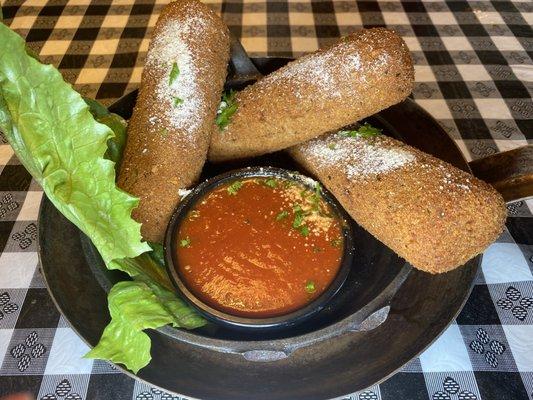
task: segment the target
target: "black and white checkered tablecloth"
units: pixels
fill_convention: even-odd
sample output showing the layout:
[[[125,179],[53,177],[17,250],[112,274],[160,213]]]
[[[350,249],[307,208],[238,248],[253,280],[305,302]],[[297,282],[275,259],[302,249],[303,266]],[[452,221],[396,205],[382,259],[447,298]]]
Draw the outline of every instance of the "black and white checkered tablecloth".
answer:
[[[532,140],[533,38],[533,1],[439,1],[251,0],[209,0],[252,56],[295,56],[311,51],[363,26],[389,26],[404,37],[413,54],[416,72],[415,100],[437,118],[455,139],[467,158],[472,159],[524,145]],[[485,253],[472,295],[459,317],[429,349],[386,382],[345,399],[520,400],[533,398],[533,199],[508,205],[510,216],[505,233]],[[81,358],[87,349],[54,307],[39,275],[36,238],[38,208],[43,193],[19,163],[4,139],[0,152],[0,395],[17,391],[30,391],[39,399],[136,399],[153,400],[178,398],[133,380],[105,363]],[[109,103],[138,86],[151,31],[161,8],[167,0],[2,0],[5,22],[24,36],[43,61],[55,65],[82,94]]]

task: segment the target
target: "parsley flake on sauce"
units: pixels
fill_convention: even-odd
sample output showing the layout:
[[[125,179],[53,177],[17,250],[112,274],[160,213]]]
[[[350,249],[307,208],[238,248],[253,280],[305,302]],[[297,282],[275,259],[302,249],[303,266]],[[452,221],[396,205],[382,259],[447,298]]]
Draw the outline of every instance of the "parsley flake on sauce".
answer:
[[[283,183],[283,187],[286,189],[291,187],[295,185],[295,182],[293,182],[289,180],[288,180],[284,182]]]
[[[180,72],[178,65],[176,62],[174,62],[171,69],[169,76],[169,85],[171,86],[177,78],[179,76]]]
[[[276,217],[276,221],[279,221],[284,219],[288,217],[289,214],[288,213],[286,210],[284,210],[279,213],[278,213]]]
[[[367,138],[374,137],[381,134],[382,130],[378,128],[372,126],[366,122],[356,130],[342,130],[337,133],[347,137],[363,138]]]
[[[230,92],[225,92],[222,97],[222,100],[217,111],[216,121],[215,121],[221,131],[230,123],[231,118],[238,108],[238,105],[235,99],[236,92],[233,90],[228,91]]]
[[[322,196],[322,188],[320,184],[320,183],[317,182],[315,185],[314,189],[314,193],[316,197],[320,199]]]
[[[305,289],[307,293],[314,293],[316,290],[315,282],[311,280],[308,280],[305,285]]]
[[[309,234],[309,227],[306,225],[304,225],[304,220],[305,214],[302,208],[299,204],[296,204],[293,209],[294,209],[294,219],[292,225],[292,227],[298,231],[302,236],[307,237]]]
[[[188,236],[185,238],[180,240],[179,245],[184,248],[189,248],[191,244],[191,240],[189,236]]]
[[[320,207],[320,202],[322,198],[322,189],[320,183],[317,182],[315,186],[313,195],[311,197],[311,202],[313,205],[313,210],[315,211],[319,211]]]
[[[269,179],[264,180],[264,184],[269,187],[272,188],[276,188],[277,186],[277,181],[274,179],[271,178]]]
[[[335,238],[337,239],[332,239],[330,242],[330,243],[333,247],[337,247],[337,248],[341,246],[342,242],[342,239],[340,238]]]
[[[299,204],[297,204],[293,207],[294,213],[294,219],[292,225],[292,227],[298,231],[301,235],[305,237],[309,235],[309,227],[305,225],[304,224],[304,219],[306,214],[304,212],[302,208]]]
[[[234,195],[234,197],[241,188],[242,188],[243,184],[243,182],[241,181],[235,181],[230,185],[228,186],[227,191],[229,195]]]
[[[305,237],[307,237],[309,234],[309,230],[308,226],[304,225],[299,228],[299,230],[300,234]]]
[[[292,228],[298,228],[303,224],[304,216],[304,215],[302,211],[295,211],[295,214],[292,226],[294,227]]]

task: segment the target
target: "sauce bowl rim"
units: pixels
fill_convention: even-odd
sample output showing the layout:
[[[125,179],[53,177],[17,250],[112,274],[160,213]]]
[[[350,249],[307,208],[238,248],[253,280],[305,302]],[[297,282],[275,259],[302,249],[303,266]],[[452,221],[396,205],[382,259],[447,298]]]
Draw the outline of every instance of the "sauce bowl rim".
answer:
[[[229,171],[215,176],[204,181],[197,185],[184,197],[180,201],[173,213],[166,229],[164,244],[165,265],[169,277],[181,298],[194,308],[203,316],[210,321],[229,327],[241,329],[278,329],[293,326],[308,319],[322,310],[341,288],[347,277],[352,264],[354,249],[353,232],[349,222],[349,217],[344,209],[327,189],[319,182],[298,172],[275,167],[247,167]],[[311,182],[321,184],[322,198],[326,201],[340,221],[343,239],[343,250],[339,268],[335,277],[324,291],[315,299],[295,310],[285,314],[264,318],[245,317],[231,314],[217,309],[204,302],[190,290],[178,271],[177,250],[177,237],[181,222],[186,216],[189,210],[208,193],[220,186],[241,179],[256,178],[265,178],[269,177],[294,181],[312,190]]]

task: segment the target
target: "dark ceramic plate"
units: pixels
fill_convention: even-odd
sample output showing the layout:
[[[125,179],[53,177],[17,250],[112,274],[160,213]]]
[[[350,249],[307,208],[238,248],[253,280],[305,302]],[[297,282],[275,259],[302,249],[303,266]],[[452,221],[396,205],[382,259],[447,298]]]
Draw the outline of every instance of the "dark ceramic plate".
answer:
[[[479,257],[452,272],[434,276],[412,269],[383,245],[354,223],[355,253],[352,269],[343,288],[323,311],[301,325],[277,332],[244,333],[212,325],[190,332],[166,327],[148,333],[152,339],[152,362],[138,373],[139,378],[169,391],[196,398],[224,400],[326,399],[361,390],[386,378],[430,345],[455,317],[468,297],[479,262]],[[48,200],[44,200],[40,212],[40,253],[43,272],[50,292],[58,307],[81,337],[91,346],[95,345],[109,320],[106,293],[113,283],[124,278],[120,273],[107,271],[92,245],[76,228],[57,212]],[[372,124],[384,128],[386,133],[465,170],[469,167],[454,142],[432,118],[409,99],[370,118]],[[205,166],[203,179],[246,165],[258,165],[297,169],[288,156],[281,152],[238,163]],[[137,96],[135,91],[115,103],[110,109],[126,118],[130,117]],[[283,59],[254,59],[261,73],[271,72],[289,60]]]

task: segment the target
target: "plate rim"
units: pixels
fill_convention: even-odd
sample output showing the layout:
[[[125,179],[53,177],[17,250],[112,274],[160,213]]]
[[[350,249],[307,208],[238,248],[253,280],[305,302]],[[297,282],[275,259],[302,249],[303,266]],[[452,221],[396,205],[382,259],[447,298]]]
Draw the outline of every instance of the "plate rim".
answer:
[[[462,302],[452,317],[440,331],[438,335],[434,336],[425,347],[421,348],[415,355],[410,356],[408,360],[400,363],[400,365],[378,381],[372,385],[376,385],[381,383],[397,373],[406,364],[411,360],[419,356],[439,338],[455,320],[464,307],[469,298],[474,285],[476,272],[478,271],[481,261],[481,255],[478,255],[464,265],[470,264],[469,268],[473,268],[472,277],[468,290],[465,291]],[[55,306],[66,319],[69,323],[71,329],[91,348],[90,344],[77,328],[72,324],[60,305],[53,291],[44,267],[42,256],[41,228],[38,229],[38,257],[44,282]],[[467,161],[463,153],[451,135],[442,127],[438,121],[434,118],[421,106],[408,97],[405,101],[424,114],[427,119],[432,121],[439,129],[443,133],[448,137],[450,142],[455,148],[455,152],[460,155],[465,167],[471,172]],[[149,385],[157,387],[164,391],[194,399],[199,399],[188,394],[181,394],[165,388],[144,379],[140,375],[135,375],[120,365],[114,364],[118,368],[124,373],[132,378],[137,379]],[[44,195],[39,206],[38,219],[39,224],[43,219],[43,214],[46,207],[45,203],[48,201],[53,208],[53,203]],[[110,110],[117,107],[119,102],[132,95],[138,90],[135,90],[126,94],[109,106]],[[177,329],[165,326],[156,330],[167,336],[175,337],[168,332],[168,330],[173,331]],[[290,61],[290,58],[274,57],[263,57],[260,59],[273,59]],[[181,329],[182,334],[196,336],[187,331]]]

